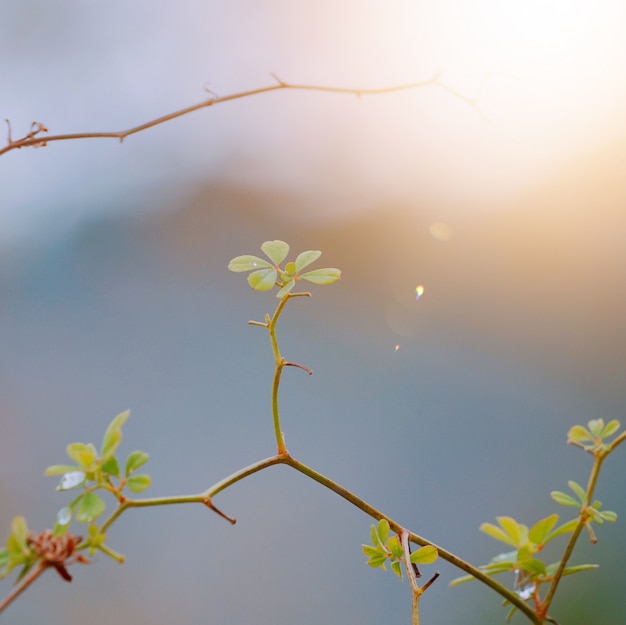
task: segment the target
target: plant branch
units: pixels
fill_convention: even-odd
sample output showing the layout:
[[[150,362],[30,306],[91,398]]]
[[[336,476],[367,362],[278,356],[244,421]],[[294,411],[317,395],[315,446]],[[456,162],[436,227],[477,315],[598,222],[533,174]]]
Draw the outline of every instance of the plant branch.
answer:
[[[416,534],[409,532],[409,541],[422,546],[432,545],[436,548],[440,557],[454,566],[464,571],[491,588],[520,610],[534,625],[541,625],[541,621],[531,608],[514,592],[459,557]],[[288,465],[333,491],[376,520],[386,519],[393,530],[400,535],[405,529],[392,519],[337,483],[286,454],[281,462]]]
[[[281,90],[299,90],[354,95],[358,97],[391,93],[429,87],[442,89],[470,106],[485,118],[478,105],[478,98],[483,85],[474,98],[466,96],[440,80],[441,74],[437,73],[428,80],[383,88],[365,89],[356,89],[303,84],[287,83],[272,74],[277,84],[239,92],[224,96],[216,96],[125,130],[109,132],[93,132],[46,135],[47,128],[39,122],[32,122],[30,132],[18,139],[12,139],[9,120],[6,120],[8,126],[7,143],[0,151],[0,156],[10,151],[26,147],[43,147],[51,142],[87,139],[117,139],[121,142],[128,137],[202,109],[226,102]],[[486,79],[492,76],[487,74]]]
[[[404,563],[407,575],[409,579],[412,595],[412,625],[420,625],[419,612],[419,601],[421,594],[421,592],[417,582],[416,575],[412,564],[410,560],[411,556],[409,546],[409,533],[406,529],[401,531],[400,536],[403,552]]]
[[[41,560],[35,567],[14,586],[12,590],[0,603],[0,613],[14,601],[19,596],[48,568],[48,564]]]
[[[269,333],[271,345],[275,363],[275,368],[272,386],[272,397],[271,401],[273,422],[277,447],[277,452],[279,455],[287,453],[284,437],[280,423],[278,395],[282,371],[285,366],[299,366],[311,374],[313,372],[305,367],[292,363],[288,363],[282,356],[279,347],[276,332],[276,325],[288,301],[293,298],[298,297],[309,297],[310,293],[304,292],[302,293],[289,293],[282,298],[273,315],[266,325]]]
[[[602,454],[594,455],[594,462],[589,477],[586,491],[587,501],[587,505],[581,509],[578,522],[574,530],[571,535],[557,570],[542,603],[542,611],[545,616],[548,611],[564,572],[578,539],[588,520],[586,507],[591,505],[593,496],[603,463],[609,452],[606,452]],[[609,450],[614,449],[613,445]]]

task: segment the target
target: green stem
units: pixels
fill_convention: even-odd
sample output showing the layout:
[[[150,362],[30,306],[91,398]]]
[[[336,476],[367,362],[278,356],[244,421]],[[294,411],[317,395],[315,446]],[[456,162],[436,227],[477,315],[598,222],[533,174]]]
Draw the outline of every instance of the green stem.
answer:
[[[136,508],[193,503],[201,503],[205,505],[209,504],[212,497],[241,480],[261,470],[284,461],[282,456],[274,456],[255,463],[243,468],[227,477],[209,488],[201,494],[140,499],[134,500],[128,499],[121,503],[102,526],[100,532],[105,533],[122,514],[129,508]]]
[[[459,557],[416,534],[408,531],[392,519],[334,481],[285,453],[264,459],[239,470],[210,487],[202,493],[194,495],[152,498],[135,500],[127,500],[121,503],[100,529],[104,534],[118,518],[129,508],[135,508],[192,503],[201,503],[215,509],[211,504],[211,498],[238,482],[255,473],[277,464],[285,464],[300,472],[334,492],[376,520],[386,519],[393,530],[397,533],[407,532],[410,541],[421,546],[431,545],[436,548],[440,557],[454,566],[471,575],[498,593],[516,607],[535,625],[541,625],[542,622],[529,606],[512,591]]]
[[[535,625],[541,625],[542,621],[535,613],[518,595],[478,569],[452,553],[416,534],[409,532],[409,541],[422,546],[432,545],[436,548],[440,557],[454,566],[464,571],[491,588],[498,593],[513,605],[521,612]],[[393,531],[399,534],[404,531],[403,527],[387,516],[332,480],[291,457],[287,454],[281,461],[333,491],[376,520],[386,519]]]
[[[542,605],[543,614],[547,614],[550,606],[569,560],[579,537],[588,519],[585,505],[581,509],[578,522],[569,540],[558,568],[555,574],[552,582],[544,598]],[[593,496],[603,463],[609,452],[602,453],[604,454],[594,456],[594,462],[588,480],[586,492],[587,501],[587,505],[591,505]]]
[[[100,530],[104,534],[116,520],[129,508],[136,508],[169,505],[173,505],[189,503],[204,503],[206,497],[202,494],[190,495],[151,498],[134,500],[128,499],[121,503],[103,525]]]
[[[291,298],[298,297],[308,297],[311,293],[304,292],[302,293],[289,293],[282,298],[275,311],[273,316],[269,321],[267,325],[273,354],[275,363],[275,368],[272,387],[272,399],[271,403],[272,407],[273,423],[277,447],[277,453],[280,455],[287,453],[284,437],[281,427],[280,421],[278,395],[282,371],[285,365],[285,361],[280,352],[276,332],[276,325],[287,303]]]

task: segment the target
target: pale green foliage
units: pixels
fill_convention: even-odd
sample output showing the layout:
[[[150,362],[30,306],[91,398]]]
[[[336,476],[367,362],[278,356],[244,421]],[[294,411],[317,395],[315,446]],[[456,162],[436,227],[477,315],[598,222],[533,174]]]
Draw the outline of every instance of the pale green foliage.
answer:
[[[320,285],[327,285],[336,282],[341,276],[340,270],[335,268],[327,268],[314,270],[302,273],[302,271],[321,257],[321,251],[311,250],[300,253],[293,262],[286,263],[285,267],[281,269],[281,264],[286,258],[290,249],[288,244],[279,240],[263,242],[261,249],[272,262],[253,255],[243,255],[232,259],[228,266],[229,270],[236,272],[252,272],[248,277],[248,282],[253,289],[259,291],[268,291],[275,287],[279,288],[276,296],[281,299],[290,292],[298,281],[303,280]]]

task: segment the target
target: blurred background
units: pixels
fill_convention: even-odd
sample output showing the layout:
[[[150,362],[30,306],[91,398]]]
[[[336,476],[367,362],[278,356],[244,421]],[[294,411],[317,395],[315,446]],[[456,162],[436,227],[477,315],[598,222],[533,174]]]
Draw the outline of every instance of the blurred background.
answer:
[[[444,83],[470,99],[479,94],[480,112],[438,87],[370,97],[283,91],[221,104],[126,139],[61,142],[5,154],[0,161],[0,523],[3,534],[18,513],[38,532],[51,525],[70,495],[55,493],[56,479],[42,477],[45,466],[64,462],[67,442],[98,442],[111,417],[130,407],[121,456],[139,448],[151,453],[152,496],[200,492],[226,475],[274,452],[269,401],[272,361],[267,335],[246,323],[274,309],[275,297],[251,292],[244,278],[225,269],[232,256],[257,252],[265,239],[286,239],[295,251],[322,249],[320,265],[341,267],[343,281],[289,305],[278,335],[285,357],[313,368],[314,376],[287,369],[280,392],[288,450],[415,531],[478,565],[504,549],[477,530],[480,523],[508,514],[529,525],[555,511],[569,518],[548,496],[570,479],[585,482],[590,463],[585,454],[564,444],[569,426],[596,418],[625,420],[626,206],[626,41],[623,36],[626,7],[618,1],[355,1],[149,1],[93,3],[25,0],[0,6],[0,117],[10,120],[14,139],[25,134],[35,119],[57,133],[122,130],[207,98],[270,85],[272,72],[287,82],[376,89],[427,79],[441,70]],[[392,575],[369,569],[361,552],[372,521],[329,492],[286,467],[273,467],[220,494],[214,503],[239,521],[234,528],[198,505],[127,512],[109,532],[109,543],[128,557],[123,567],[101,556],[92,567],[74,567],[71,585],[49,572],[3,615],[3,622],[48,625],[123,622],[142,624],[410,623],[410,590]],[[597,497],[621,516],[616,525],[601,526],[596,547],[583,540],[572,561],[600,563],[600,570],[565,579],[553,612],[561,624],[612,625],[624,619],[625,456],[620,452],[606,462]],[[447,588],[458,572],[441,562],[442,576],[422,600],[423,623],[503,623],[505,614],[498,597],[477,584]]]

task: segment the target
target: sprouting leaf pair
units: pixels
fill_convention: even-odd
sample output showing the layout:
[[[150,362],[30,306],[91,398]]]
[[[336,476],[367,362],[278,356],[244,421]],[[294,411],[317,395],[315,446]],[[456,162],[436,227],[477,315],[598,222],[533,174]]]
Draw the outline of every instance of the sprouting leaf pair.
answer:
[[[381,568],[386,571],[386,563],[390,561],[390,569],[402,580],[401,563],[404,557],[403,550],[399,537],[395,534],[389,537],[390,527],[387,519],[381,519],[377,525],[372,524],[370,534],[372,545],[362,545],[364,555],[368,557],[368,565],[374,568]],[[410,555],[410,562],[415,565],[424,564],[430,564],[436,561],[438,557],[437,549],[431,544],[418,549]]]
[[[259,291],[269,291],[276,285],[279,289],[276,296],[280,299],[284,298],[294,287],[297,281],[302,280],[321,285],[332,284],[340,278],[341,274],[340,270],[335,268],[327,268],[314,270],[302,273],[304,269],[321,257],[321,251],[311,250],[300,253],[294,261],[286,263],[283,270],[280,265],[286,258],[289,252],[289,245],[282,240],[265,241],[260,247],[271,262],[253,255],[242,255],[231,260],[227,268],[234,272],[241,272],[252,271],[248,277],[248,282],[253,289]]]

